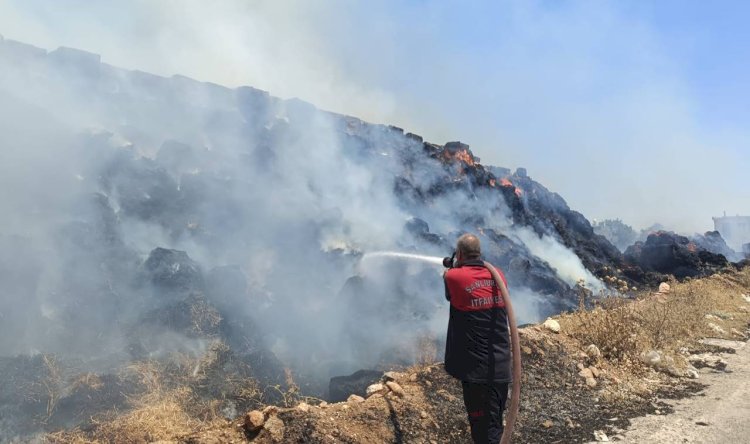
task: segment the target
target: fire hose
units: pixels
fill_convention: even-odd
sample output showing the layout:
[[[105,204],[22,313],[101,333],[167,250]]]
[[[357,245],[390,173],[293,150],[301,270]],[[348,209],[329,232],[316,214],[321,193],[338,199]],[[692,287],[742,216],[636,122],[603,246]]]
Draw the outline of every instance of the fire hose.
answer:
[[[512,375],[510,403],[508,407],[506,418],[506,424],[499,444],[510,444],[513,431],[518,414],[520,402],[521,380],[522,372],[520,346],[520,338],[518,332],[517,325],[508,290],[505,284],[492,264],[485,261],[484,266],[488,269],[501,292],[505,305],[510,331],[511,352],[512,358]]]

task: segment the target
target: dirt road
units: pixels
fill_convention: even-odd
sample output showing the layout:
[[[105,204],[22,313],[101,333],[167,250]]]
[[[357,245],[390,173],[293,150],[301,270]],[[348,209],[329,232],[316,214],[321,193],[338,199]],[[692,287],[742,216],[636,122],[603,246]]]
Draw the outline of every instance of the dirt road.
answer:
[[[621,434],[625,438],[617,442],[630,443],[699,443],[703,444],[718,443],[725,444],[750,443],[750,347],[743,343],[735,343],[733,348],[737,349],[737,353],[724,355],[728,364],[726,371],[731,373],[718,372],[709,370],[701,372],[700,381],[709,385],[704,391],[694,397],[671,402],[676,412],[668,415],[650,415],[632,420],[631,428]]]

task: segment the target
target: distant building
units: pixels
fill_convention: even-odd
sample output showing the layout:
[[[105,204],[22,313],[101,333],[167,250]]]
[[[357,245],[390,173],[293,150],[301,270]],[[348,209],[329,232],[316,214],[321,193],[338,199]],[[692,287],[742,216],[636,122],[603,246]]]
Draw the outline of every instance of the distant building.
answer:
[[[750,216],[725,216],[713,218],[715,230],[719,232],[726,242],[729,247],[739,252],[743,251],[743,245],[750,242]]]

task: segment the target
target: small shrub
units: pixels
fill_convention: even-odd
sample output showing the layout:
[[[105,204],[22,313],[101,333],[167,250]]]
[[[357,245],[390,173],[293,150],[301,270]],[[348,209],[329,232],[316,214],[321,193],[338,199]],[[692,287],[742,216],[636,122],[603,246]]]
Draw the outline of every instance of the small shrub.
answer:
[[[654,299],[644,300],[639,303],[635,312],[635,316],[642,330],[644,339],[648,344],[649,348],[661,350],[675,350],[682,344],[692,339],[703,332],[703,319],[708,310],[706,300],[701,298],[689,284],[686,288],[677,288],[664,299]]]
[[[597,306],[589,311],[578,311],[570,318],[570,324],[566,329],[574,337],[584,344],[593,344],[597,346],[605,358],[619,360],[637,355],[640,350],[638,339],[638,325],[633,305],[626,300],[619,298],[608,297],[597,301]]]

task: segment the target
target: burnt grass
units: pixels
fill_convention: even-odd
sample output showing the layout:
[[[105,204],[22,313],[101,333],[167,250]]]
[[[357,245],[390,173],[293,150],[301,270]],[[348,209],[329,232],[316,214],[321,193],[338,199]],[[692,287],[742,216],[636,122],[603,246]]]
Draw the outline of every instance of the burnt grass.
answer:
[[[611,435],[617,428],[622,429],[628,426],[631,418],[655,413],[657,409],[664,414],[671,413],[671,408],[659,399],[679,399],[700,391],[704,385],[691,381],[676,381],[671,385],[661,387],[652,394],[649,399],[637,398],[633,400],[608,403],[600,399],[598,390],[587,388],[583,379],[578,374],[577,361],[571,358],[561,343],[550,341],[535,341],[527,347],[523,356],[524,370],[520,411],[513,442],[522,443],[565,443],[594,441],[594,430],[602,430]],[[599,383],[606,383],[606,379],[602,378]]]
[[[604,385],[612,383],[605,377],[600,378],[598,387],[589,388],[578,374],[577,364],[581,358],[570,354],[570,350],[556,338],[542,335],[523,341],[523,360],[524,370],[520,410],[512,443],[577,443],[594,441],[594,431],[601,430],[611,436],[628,427],[631,418],[651,414],[670,414],[672,410],[665,400],[687,397],[702,390],[705,386],[692,380],[670,379],[646,397],[628,397],[629,401],[609,402],[602,400],[600,390]],[[408,395],[404,398],[389,395],[361,403],[347,403],[343,411],[338,403],[323,409],[312,408],[311,412],[301,412],[296,409],[286,409],[277,413],[285,427],[284,442],[311,443],[349,443],[374,442],[413,443],[471,443],[460,383],[444,371],[441,363],[407,370],[400,382]],[[259,443],[276,442],[263,430],[259,435],[246,435],[246,439]],[[189,442],[212,442],[206,439],[194,439]]]

